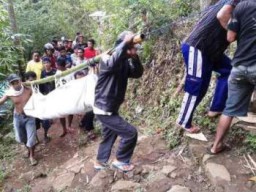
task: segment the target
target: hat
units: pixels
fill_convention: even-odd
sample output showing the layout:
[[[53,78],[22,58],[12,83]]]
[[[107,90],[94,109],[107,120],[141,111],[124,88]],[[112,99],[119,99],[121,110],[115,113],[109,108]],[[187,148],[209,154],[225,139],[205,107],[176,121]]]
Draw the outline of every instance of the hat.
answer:
[[[16,74],[11,74],[7,77],[7,81],[10,83],[16,80],[20,80],[21,78]]]
[[[45,49],[54,49],[53,45],[50,43],[46,43],[44,46]]]

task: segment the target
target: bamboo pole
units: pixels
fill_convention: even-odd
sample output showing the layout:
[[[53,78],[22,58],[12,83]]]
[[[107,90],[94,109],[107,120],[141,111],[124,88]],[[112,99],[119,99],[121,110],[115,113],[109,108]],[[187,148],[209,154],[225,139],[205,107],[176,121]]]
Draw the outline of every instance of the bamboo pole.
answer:
[[[27,82],[24,83],[25,86],[29,86],[37,84],[42,84],[53,81],[56,79],[58,79],[65,76],[70,74],[81,70],[87,67],[92,64],[100,62],[102,54],[100,55],[99,55],[93,58],[86,61],[80,65],[65,71],[64,71],[61,73],[60,74],[51,76],[43,79]]]

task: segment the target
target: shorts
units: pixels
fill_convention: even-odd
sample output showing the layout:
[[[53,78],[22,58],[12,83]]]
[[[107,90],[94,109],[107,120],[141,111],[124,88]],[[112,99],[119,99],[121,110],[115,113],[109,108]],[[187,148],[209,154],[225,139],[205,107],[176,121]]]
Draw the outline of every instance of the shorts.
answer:
[[[223,112],[224,115],[232,117],[237,116],[247,116],[249,106],[251,98],[252,95],[256,84],[256,66],[251,66],[247,67],[243,66],[239,66],[237,67],[233,67],[233,68],[230,75],[228,83],[228,98],[226,102],[226,106]]]
[[[14,113],[13,118],[13,122],[15,134],[16,141],[20,143],[24,143],[27,147],[31,148],[32,147],[36,144],[36,134],[37,136],[36,130],[35,119],[24,114],[20,114]]]

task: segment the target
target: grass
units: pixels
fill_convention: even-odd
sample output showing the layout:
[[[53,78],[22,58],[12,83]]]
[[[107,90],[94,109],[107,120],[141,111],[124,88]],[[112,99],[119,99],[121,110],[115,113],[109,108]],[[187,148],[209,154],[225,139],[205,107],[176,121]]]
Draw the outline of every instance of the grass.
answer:
[[[248,151],[246,152],[255,152],[256,150],[256,135],[253,135],[249,133],[250,134],[247,134],[245,139],[245,143],[247,146]]]

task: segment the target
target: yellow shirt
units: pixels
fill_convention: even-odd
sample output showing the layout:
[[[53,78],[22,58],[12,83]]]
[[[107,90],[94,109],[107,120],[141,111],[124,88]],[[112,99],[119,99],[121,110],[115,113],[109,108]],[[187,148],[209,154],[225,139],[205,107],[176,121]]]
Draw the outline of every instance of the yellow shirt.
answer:
[[[38,62],[34,62],[36,61],[32,60],[30,61],[29,61],[26,68],[26,72],[31,71],[35,72],[37,76],[37,80],[39,80],[41,77],[41,73],[43,69],[43,65],[41,60]]]

